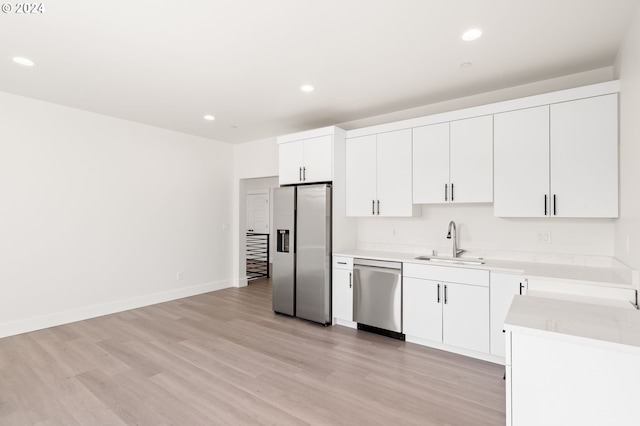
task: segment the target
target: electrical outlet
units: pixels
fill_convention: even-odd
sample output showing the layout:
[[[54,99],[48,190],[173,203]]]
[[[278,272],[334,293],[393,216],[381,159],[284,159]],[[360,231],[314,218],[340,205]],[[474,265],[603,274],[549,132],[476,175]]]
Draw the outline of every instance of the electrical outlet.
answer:
[[[177,272],[176,275],[176,280],[179,281],[183,279],[183,272]]]
[[[539,232],[537,235],[538,243],[543,244],[551,244],[551,232],[546,231],[544,232]]]

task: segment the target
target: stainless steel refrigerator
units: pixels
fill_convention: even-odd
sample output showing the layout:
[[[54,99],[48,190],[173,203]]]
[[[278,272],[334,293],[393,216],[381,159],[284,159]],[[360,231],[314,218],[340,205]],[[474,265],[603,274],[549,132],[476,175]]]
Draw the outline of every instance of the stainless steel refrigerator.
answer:
[[[274,190],[274,225],[276,249],[273,262],[273,308],[275,312],[298,317],[323,324],[330,324],[331,317],[331,184],[326,184],[282,187]]]

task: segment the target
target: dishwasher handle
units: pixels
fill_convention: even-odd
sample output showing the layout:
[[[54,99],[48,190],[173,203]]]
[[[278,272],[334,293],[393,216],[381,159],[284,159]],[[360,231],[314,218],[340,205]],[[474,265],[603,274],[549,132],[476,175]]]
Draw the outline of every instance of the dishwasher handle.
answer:
[[[354,271],[357,270],[368,270],[368,271],[384,273],[390,274],[401,275],[401,271],[400,269],[372,266],[358,265],[354,265]]]
[[[364,266],[371,267],[375,267],[387,269],[397,269],[398,271],[402,271],[402,262],[384,261],[368,259],[355,258],[353,261],[354,268]]]

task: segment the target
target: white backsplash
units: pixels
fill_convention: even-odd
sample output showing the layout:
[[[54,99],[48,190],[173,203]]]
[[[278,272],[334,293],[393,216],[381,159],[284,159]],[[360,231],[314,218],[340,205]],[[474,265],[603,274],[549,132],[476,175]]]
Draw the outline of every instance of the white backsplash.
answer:
[[[430,256],[435,249],[440,256],[450,256],[452,251],[451,241],[446,238],[449,220],[456,220],[458,235],[458,247],[465,250],[463,256],[519,261],[601,267],[614,267],[614,228],[615,220],[611,219],[510,218],[508,219],[494,217],[492,204],[422,205],[422,216],[407,218],[358,218],[358,249],[365,250],[404,252]],[[547,233],[551,236],[550,242],[542,242],[540,236]]]
[[[466,257],[493,259],[528,262],[533,262],[582,266],[601,267],[615,267],[617,260],[610,256],[582,255],[559,253],[552,253],[530,252],[486,249],[484,250],[478,249],[469,249],[460,255]],[[380,251],[398,252],[405,253],[414,253],[417,255],[432,255],[435,249],[437,256],[452,256],[452,250],[451,246],[446,247],[442,246],[418,246],[399,244],[359,242],[357,249],[361,250]]]

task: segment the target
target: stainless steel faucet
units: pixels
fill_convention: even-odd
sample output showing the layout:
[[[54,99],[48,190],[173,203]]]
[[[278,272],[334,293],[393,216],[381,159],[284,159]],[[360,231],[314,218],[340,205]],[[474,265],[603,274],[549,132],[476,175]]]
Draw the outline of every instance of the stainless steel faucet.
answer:
[[[458,249],[457,244],[457,234],[456,225],[455,223],[452,219],[449,223],[448,229],[448,233],[446,238],[452,240],[452,257],[455,258],[465,250],[461,249]],[[453,237],[452,234],[452,228],[453,230]]]

